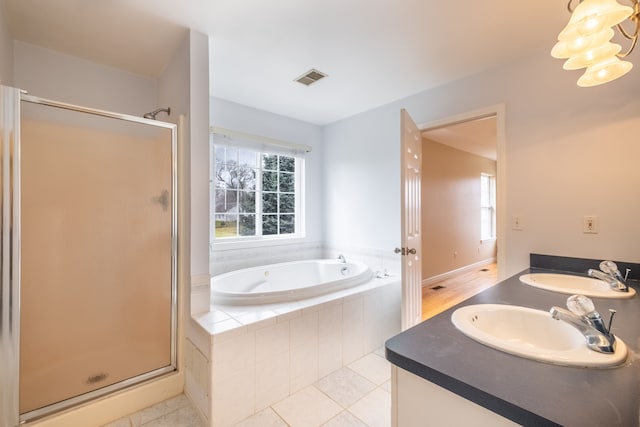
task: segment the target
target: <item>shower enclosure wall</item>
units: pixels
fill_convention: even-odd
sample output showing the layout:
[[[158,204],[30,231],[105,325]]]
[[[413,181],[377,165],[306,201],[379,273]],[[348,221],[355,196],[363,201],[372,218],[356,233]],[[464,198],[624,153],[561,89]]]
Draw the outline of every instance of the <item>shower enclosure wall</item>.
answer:
[[[31,96],[17,89],[0,86],[0,176],[1,180],[0,313],[0,426],[14,426],[171,372],[176,369],[177,312],[176,247],[176,125],[50,101]]]

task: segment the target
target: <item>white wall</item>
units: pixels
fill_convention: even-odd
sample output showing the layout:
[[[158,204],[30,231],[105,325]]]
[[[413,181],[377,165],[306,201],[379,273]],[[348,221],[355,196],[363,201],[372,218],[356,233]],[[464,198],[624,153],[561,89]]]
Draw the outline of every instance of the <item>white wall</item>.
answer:
[[[208,233],[209,225],[208,167],[209,89],[208,66],[208,38],[200,33],[189,31],[160,77],[158,84],[158,97],[160,106],[170,106],[172,110],[171,120],[177,122],[181,114],[185,114],[185,121],[179,130],[178,164],[179,174],[178,203],[182,214],[179,218],[179,235],[184,237],[178,240],[179,263],[178,267],[179,283],[190,283],[190,288],[182,293],[185,311],[181,319],[187,320],[180,323],[187,338],[184,343],[184,387],[185,392],[196,404],[205,419],[211,417],[206,405],[194,397],[200,396],[198,383],[209,382],[200,376],[194,366],[191,340],[192,342],[196,333],[190,314],[208,310],[210,305]]]
[[[28,91],[31,95],[78,105],[139,116],[157,108],[156,80],[118,69],[57,52],[41,47],[18,41],[14,41],[14,86]]]
[[[209,164],[202,156],[192,159],[192,153],[200,153],[202,146],[207,147],[206,139],[208,126],[208,78],[201,80],[202,57],[204,54],[204,69],[208,70],[208,52],[202,48],[202,43],[208,50],[208,37],[192,31],[185,31],[185,37],[159,78],[158,85],[158,107],[171,107],[171,113],[169,117],[163,115],[161,119],[177,123],[183,114],[185,119],[178,131],[178,173],[179,177],[178,200],[181,214],[179,218],[180,236],[178,250],[181,255],[180,260],[189,262],[178,266],[181,281],[191,284],[189,313],[203,310],[202,306],[209,300],[208,241],[207,237],[208,223],[208,215],[204,215],[205,221],[201,221],[201,211],[208,211],[208,198],[201,195],[202,188],[208,191],[208,181],[201,183],[203,173],[207,177]],[[191,86],[198,87],[194,96],[191,92]],[[199,298],[192,298],[195,292]],[[202,112],[194,113],[194,108]],[[203,124],[202,113],[206,119]],[[202,131],[205,135],[203,145]],[[192,193],[201,196],[192,197]]]
[[[161,108],[171,107],[171,113],[170,117],[161,112],[157,118],[177,124],[180,114],[187,114],[189,111],[189,99],[190,51],[190,36],[187,32],[183,40],[158,79],[157,92],[157,96],[158,100],[156,108]]]
[[[13,86],[13,40],[10,34],[6,20],[5,13],[5,9],[0,2],[0,84],[7,86]]]
[[[190,31],[190,77],[189,81],[190,107],[190,128],[191,183],[190,187],[191,207],[191,275],[204,275],[209,273],[209,230],[210,226],[209,171],[209,39],[205,34]]]
[[[191,276],[192,262],[190,254],[192,249],[191,226],[191,179],[190,132],[188,119],[190,107],[189,85],[190,65],[190,37],[188,32],[160,76],[158,82],[158,108],[171,107],[171,115],[167,116],[163,113],[158,117],[164,120],[180,124],[178,131],[178,207],[180,214],[178,220],[178,232],[180,237],[178,243],[179,263],[178,267],[179,283],[191,283],[191,291],[198,285],[198,281]],[[190,306],[186,313],[191,313],[192,300],[189,291],[187,294]],[[186,116],[186,124],[180,122],[180,115]],[[204,299],[208,298],[208,288],[205,288]],[[208,284],[208,274],[201,281]]]
[[[238,104],[218,98],[212,97],[210,101],[210,117],[212,126],[290,142],[312,146],[312,151],[305,156],[305,205],[306,237],[303,242],[279,247],[276,251],[271,247],[253,248],[248,251],[213,252],[211,270],[214,274],[237,268],[266,263],[320,256],[319,250],[322,244],[323,231],[323,174],[322,163],[323,159],[322,130],[319,126]]]
[[[508,215],[523,214],[524,232],[508,231],[508,251],[521,258],[532,252],[636,262],[640,261],[640,227],[637,223],[637,213],[640,208],[637,186],[640,181],[640,170],[637,166],[640,152],[637,135],[640,130],[640,100],[636,95],[640,87],[638,76],[632,73],[620,80],[595,88],[577,88],[574,80],[578,75],[561,70],[561,62],[549,59],[554,68],[545,67],[542,56],[539,65],[534,60],[516,66],[514,72],[524,75],[528,68],[541,76],[541,82],[535,85],[524,85],[518,98],[513,100],[513,107],[507,105],[507,171]],[[592,235],[582,233],[583,215],[599,215],[600,234]]]
[[[395,247],[400,245],[400,127],[400,109],[394,106],[385,106],[324,127],[324,147],[325,240],[327,245],[338,250],[345,248],[355,252],[369,252],[378,250],[384,253],[392,254]]]
[[[388,251],[400,242],[399,109],[406,108],[417,123],[425,123],[502,103],[506,103],[506,219],[517,213],[524,219],[524,231],[506,230],[506,257],[505,273],[510,276],[527,267],[529,252],[640,262],[640,228],[635,221],[640,205],[637,186],[640,181],[640,168],[636,167],[640,152],[637,135],[640,128],[640,100],[637,96],[640,80],[632,73],[617,81],[595,88],[578,88],[575,83],[580,73],[562,71],[562,62],[551,58],[545,49],[521,60],[435,89],[429,90],[325,127],[326,227],[328,244],[346,243]],[[595,213],[600,219],[600,234],[582,235],[582,216]],[[346,213],[344,207],[347,201],[351,202]]]

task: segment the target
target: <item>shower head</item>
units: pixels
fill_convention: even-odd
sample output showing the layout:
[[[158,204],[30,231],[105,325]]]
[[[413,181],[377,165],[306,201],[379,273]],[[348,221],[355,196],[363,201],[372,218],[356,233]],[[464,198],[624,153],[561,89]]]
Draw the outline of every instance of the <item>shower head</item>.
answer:
[[[161,112],[166,112],[169,116],[171,111],[170,107],[166,107],[168,108],[160,108],[150,112],[144,114],[143,117],[147,119],[151,119],[156,120],[156,116]]]

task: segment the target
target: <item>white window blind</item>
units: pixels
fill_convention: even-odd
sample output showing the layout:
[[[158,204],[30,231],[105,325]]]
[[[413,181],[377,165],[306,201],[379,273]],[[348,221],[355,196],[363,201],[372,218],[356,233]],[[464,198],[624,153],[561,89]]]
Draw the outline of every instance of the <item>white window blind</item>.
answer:
[[[308,145],[279,140],[261,136],[235,131],[217,127],[211,127],[212,140],[214,144],[231,145],[235,147],[249,149],[255,151],[288,156],[299,158],[303,158],[305,154],[312,151],[312,147]]]

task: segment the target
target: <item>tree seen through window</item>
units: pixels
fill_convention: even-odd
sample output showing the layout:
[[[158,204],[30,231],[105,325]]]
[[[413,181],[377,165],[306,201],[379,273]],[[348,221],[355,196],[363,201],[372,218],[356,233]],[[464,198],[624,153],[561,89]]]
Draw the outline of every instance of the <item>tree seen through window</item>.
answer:
[[[215,198],[214,204],[215,238],[288,235],[296,233],[296,158],[275,154],[264,153],[222,145],[214,145],[215,164],[213,181]]]

